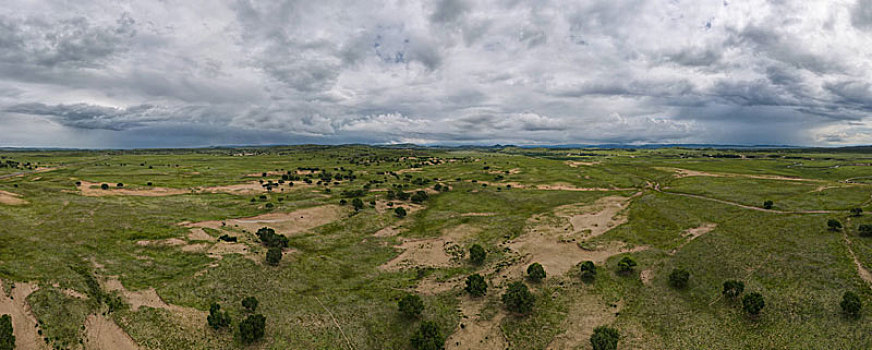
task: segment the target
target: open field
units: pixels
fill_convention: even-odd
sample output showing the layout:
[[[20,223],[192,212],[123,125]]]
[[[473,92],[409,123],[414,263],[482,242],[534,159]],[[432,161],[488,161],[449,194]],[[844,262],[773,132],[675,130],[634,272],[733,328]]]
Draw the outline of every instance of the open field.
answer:
[[[413,349],[410,339],[422,321],[435,321],[449,349],[591,349],[590,337],[595,326],[608,325],[620,331],[619,349],[872,349],[872,279],[872,237],[860,237],[858,226],[872,221],[872,153],[805,152],[797,150],[722,151],[679,149],[641,150],[593,150],[493,148],[403,148],[356,146],[298,146],[234,149],[105,151],[1,152],[0,156],[23,165],[17,168],[0,168],[0,314],[11,314],[19,349]],[[259,300],[257,311],[266,317],[265,337],[247,346],[240,340],[238,324],[248,313],[240,302],[251,295]],[[746,292],[760,292],[766,304],[759,316],[747,316],[739,301],[726,300],[721,293],[724,280],[743,280]],[[523,281],[536,297],[532,312],[522,315],[507,311],[500,299],[511,282]],[[256,231],[267,226],[288,239],[277,267],[266,263],[268,249]],[[423,315],[410,319],[397,312],[397,300],[410,293],[422,296]],[[858,319],[843,315],[839,303],[845,290],[857,293],[865,307]],[[206,322],[212,302],[229,312],[232,327],[214,330]],[[489,285],[486,296],[472,298],[464,290],[466,277],[477,272]],[[691,273],[686,289],[671,288],[668,274],[677,267]],[[548,276],[536,283],[524,276],[531,263],[541,263]],[[598,267],[595,280],[582,281],[579,264],[590,260]],[[488,253],[482,264],[471,264],[469,248],[477,243]],[[618,273],[618,262],[629,255],[639,264],[631,272]],[[422,201],[390,197],[396,192],[428,194]],[[828,219],[837,219],[845,228],[828,231]],[[406,209],[406,217],[395,216],[397,206]],[[851,216],[852,208],[863,208],[863,216]]]

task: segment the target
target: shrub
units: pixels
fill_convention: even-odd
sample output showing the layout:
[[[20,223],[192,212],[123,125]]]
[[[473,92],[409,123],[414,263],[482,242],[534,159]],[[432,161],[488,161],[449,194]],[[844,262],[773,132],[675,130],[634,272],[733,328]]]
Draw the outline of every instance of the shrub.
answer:
[[[273,266],[277,266],[280,262],[282,258],[282,252],[281,248],[275,247],[270,247],[267,252],[266,257],[266,263],[269,265]]]
[[[772,209],[774,204],[773,201],[769,200],[765,200],[767,201],[764,201],[763,206],[764,209]]]
[[[862,237],[872,237],[872,224],[863,224],[858,227],[859,235]]]
[[[276,234],[274,230],[267,227],[263,227],[256,232],[256,235],[261,241],[265,246],[269,247],[288,248],[288,238],[285,236],[280,234]]]
[[[863,211],[862,208],[856,207],[858,208],[852,208],[850,211],[853,216],[857,217],[861,216]]]
[[[520,314],[527,314],[531,312],[535,302],[535,297],[529,290],[525,284],[521,282],[514,282],[509,285],[506,293],[502,295],[502,300],[509,311]]]
[[[259,302],[255,297],[251,296],[244,298],[241,303],[244,308],[251,312],[255,312],[258,306]]]
[[[593,333],[589,339],[594,350],[616,350],[620,335],[616,329],[606,326],[599,326],[595,328]]]
[[[689,272],[685,270],[680,268],[676,268],[670,273],[669,278],[669,284],[673,287],[677,289],[683,289],[687,287],[688,281],[690,276]]]
[[[420,316],[424,309],[424,305],[422,300],[419,295],[413,294],[408,294],[401,298],[398,302],[398,308],[400,313],[406,317],[412,318],[416,318]]]
[[[11,317],[12,316],[4,314],[5,315],[0,316],[0,350],[15,350],[15,337],[13,334],[13,327]]]
[[[842,225],[838,220],[834,219],[830,219],[827,221],[827,225],[830,231],[839,231],[842,227]]]
[[[237,242],[237,237],[233,237],[228,235],[229,234],[224,234],[218,238],[220,239],[218,240],[229,242]]]
[[[528,276],[531,280],[535,282],[539,282],[545,278],[546,278],[546,273],[543,266],[538,263],[534,263],[529,265],[527,270]]]
[[[724,281],[722,294],[727,298],[734,300],[743,293],[745,287],[743,281],[733,280]]]
[[[265,317],[260,314],[247,316],[239,325],[240,337],[243,343],[248,344],[255,342],[263,337],[265,329]]]
[[[478,244],[474,244],[469,248],[470,257],[470,261],[474,264],[478,265],[482,264],[485,260],[487,254],[483,247]]]
[[[427,200],[429,197],[426,192],[422,191],[418,191],[413,195],[412,195],[410,199],[413,203],[417,204],[420,204]]]
[[[214,329],[217,330],[224,327],[229,327],[231,320],[229,314],[225,311],[222,312],[220,309],[220,305],[216,303],[212,303],[210,307],[210,311],[207,317],[207,324]]]
[[[632,258],[628,256],[624,256],[618,263],[618,267],[620,272],[624,274],[628,274],[632,272],[634,267],[638,265],[637,264]]]
[[[752,292],[744,296],[742,300],[743,308],[749,315],[754,316],[758,315],[765,306],[765,302],[762,295],[756,292]]]
[[[109,185],[104,183],[105,184],[101,184],[101,189],[103,190],[107,190],[109,189]]]
[[[411,339],[411,343],[414,349],[419,350],[440,350],[444,349],[445,338],[436,323],[431,321],[423,321],[419,328],[413,335]]]
[[[404,218],[407,214],[406,210],[402,207],[398,207],[394,209],[395,215],[399,218]]]
[[[479,274],[474,274],[469,276],[466,280],[466,285],[465,289],[468,293],[474,297],[480,297],[485,295],[487,291],[487,284],[483,276]]]
[[[581,264],[580,268],[581,274],[581,278],[586,281],[594,280],[596,276],[596,268],[595,264],[591,261],[586,261]]]
[[[840,305],[842,309],[845,314],[850,316],[855,317],[859,316],[862,308],[862,304],[860,299],[858,295],[851,291],[846,291],[843,296],[843,300],[841,301]]]
[[[355,211],[358,211],[364,208],[364,204],[362,200],[359,198],[354,198],[351,203]]]

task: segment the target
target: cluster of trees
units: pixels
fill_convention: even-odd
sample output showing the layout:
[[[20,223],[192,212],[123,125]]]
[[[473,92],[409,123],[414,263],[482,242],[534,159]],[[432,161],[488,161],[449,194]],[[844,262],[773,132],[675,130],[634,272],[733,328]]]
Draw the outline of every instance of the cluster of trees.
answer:
[[[444,348],[444,343],[446,338],[436,323],[431,321],[423,321],[411,338],[412,347],[418,350],[439,350]],[[409,319],[417,319],[421,317],[425,307],[422,299],[417,294],[407,294],[398,301],[398,309],[400,314]]]
[[[11,316],[7,314],[3,314],[5,315],[0,316],[0,350],[15,350],[15,337],[13,333],[13,327],[12,323]]]
[[[256,235],[261,242],[268,248],[266,256],[266,263],[272,266],[276,266],[280,263],[282,256],[282,249],[287,248],[289,240],[286,236],[280,234],[276,234],[274,229],[266,227],[263,227],[256,232]]]
[[[246,317],[238,324],[239,338],[244,344],[250,344],[264,337],[265,327],[266,318],[261,314],[254,314],[257,308],[259,303],[255,297],[250,296],[243,299],[241,303]],[[213,303],[210,307],[210,313],[207,317],[207,325],[217,331],[226,328],[230,328],[232,321],[231,317],[227,311],[221,311],[221,306],[217,303]]]
[[[531,293],[526,285],[523,282],[517,281],[510,284],[506,292],[502,297],[502,300],[506,308],[511,312],[523,315],[529,314],[532,310],[535,303],[536,297]]]
[[[483,247],[478,244],[474,244],[469,248],[470,260],[474,265],[481,265],[485,261],[487,254]]]

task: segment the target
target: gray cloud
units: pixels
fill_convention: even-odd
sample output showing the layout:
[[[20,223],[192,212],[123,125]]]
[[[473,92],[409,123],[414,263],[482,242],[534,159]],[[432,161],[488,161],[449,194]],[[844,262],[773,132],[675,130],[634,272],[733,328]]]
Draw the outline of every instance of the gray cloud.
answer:
[[[872,38],[872,0],[847,3],[767,1],[727,2],[697,2],[662,0],[594,1],[571,3],[561,1],[447,0],[416,2],[205,0],[120,3],[98,0],[65,3],[12,0],[0,9],[0,130],[6,135],[30,135],[0,139],[0,145],[86,146],[90,147],[195,146],[218,144],[326,142],[510,143],[667,142],[835,144],[872,142]]]

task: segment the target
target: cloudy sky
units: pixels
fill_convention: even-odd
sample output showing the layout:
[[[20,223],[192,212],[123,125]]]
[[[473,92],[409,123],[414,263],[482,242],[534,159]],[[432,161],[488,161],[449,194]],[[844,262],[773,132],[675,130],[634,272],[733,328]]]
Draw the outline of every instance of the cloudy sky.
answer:
[[[482,0],[389,1],[119,0],[4,0],[0,10],[0,146],[143,147],[316,143],[523,144],[610,143],[701,143],[835,145],[872,143],[872,0],[822,1],[776,0],[646,0],[562,1]]]

